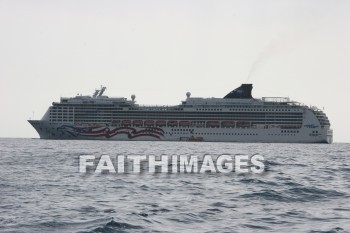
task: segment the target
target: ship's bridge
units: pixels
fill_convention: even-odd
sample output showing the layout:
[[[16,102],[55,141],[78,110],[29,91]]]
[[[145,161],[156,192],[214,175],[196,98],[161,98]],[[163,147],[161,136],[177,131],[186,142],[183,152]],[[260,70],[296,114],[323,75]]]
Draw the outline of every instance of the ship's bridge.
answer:
[[[59,103],[55,102],[53,103],[58,104],[108,104],[119,103],[123,103],[127,102],[127,98],[120,97],[116,98],[110,98],[107,96],[103,96],[92,98],[94,97],[88,96],[77,96],[72,98],[62,97],[61,98]]]

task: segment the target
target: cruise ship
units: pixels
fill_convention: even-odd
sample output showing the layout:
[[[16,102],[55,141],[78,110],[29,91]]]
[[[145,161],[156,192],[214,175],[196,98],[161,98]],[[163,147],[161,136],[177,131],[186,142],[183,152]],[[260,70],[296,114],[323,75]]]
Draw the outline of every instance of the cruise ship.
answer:
[[[96,90],[92,96],[79,95],[68,98],[62,97],[59,102],[53,102],[41,120],[29,120],[30,124],[34,127],[42,139],[60,139],[101,140],[111,140],[192,141],[225,142],[308,143],[332,143],[333,135],[329,120],[323,111],[315,107],[309,107],[285,97],[264,97],[260,99],[252,97],[253,84],[244,84],[230,92],[222,98],[205,98],[191,97],[191,93],[186,93],[187,98],[178,105],[168,106],[143,106],[136,103],[134,94],[131,99],[123,98],[113,98],[103,95],[107,87],[102,87]]]

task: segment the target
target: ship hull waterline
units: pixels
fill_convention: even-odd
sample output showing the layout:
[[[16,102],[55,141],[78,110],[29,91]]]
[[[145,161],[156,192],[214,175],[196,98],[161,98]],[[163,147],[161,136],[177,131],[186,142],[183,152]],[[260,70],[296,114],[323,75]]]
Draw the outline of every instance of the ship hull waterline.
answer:
[[[332,143],[333,139],[332,133],[325,129],[319,129],[317,134],[313,134],[314,130],[307,128],[284,130],[283,131],[279,128],[262,129],[252,128],[218,128],[174,127],[146,127],[124,126],[76,126],[72,124],[54,123],[48,121],[36,120],[27,120],[37,131],[41,139],[72,140],[103,140],[126,141],[180,141],[213,142],[237,142],[260,143]]]

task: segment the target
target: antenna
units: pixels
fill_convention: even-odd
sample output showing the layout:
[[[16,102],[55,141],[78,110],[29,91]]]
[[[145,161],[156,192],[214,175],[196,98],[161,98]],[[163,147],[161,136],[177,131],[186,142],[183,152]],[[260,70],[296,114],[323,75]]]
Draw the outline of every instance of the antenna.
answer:
[[[98,89],[96,89],[93,95],[93,99],[94,98],[96,97],[100,90]]]
[[[98,95],[98,96],[102,96],[102,95],[106,89],[106,87],[102,87],[101,85],[101,89]]]

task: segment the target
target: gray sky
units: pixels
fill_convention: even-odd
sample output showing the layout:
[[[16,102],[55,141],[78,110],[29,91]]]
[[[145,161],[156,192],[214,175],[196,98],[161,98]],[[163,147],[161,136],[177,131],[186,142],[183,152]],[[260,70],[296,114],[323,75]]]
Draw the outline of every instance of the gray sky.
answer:
[[[34,114],[34,118],[41,118],[53,101],[58,101],[61,96],[73,96],[79,93],[90,94],[103,83],[107,88],[106,95],[129,97],[134,93],[139,104],[177,104],[184,99],[187,91],[198,97],[222,97],[242,83],[250,82],[254,84],[253,97],[274,96],[288,96],[294,100],[324,108],[331,122],[336,142],[350,142],[349,100],[350,54],[350,0],[289,0],[193,1],[189,0],[129,1],[34,1],[0,0],[0,101],[1,108],[0,137],[39,137],[26,120]]]

